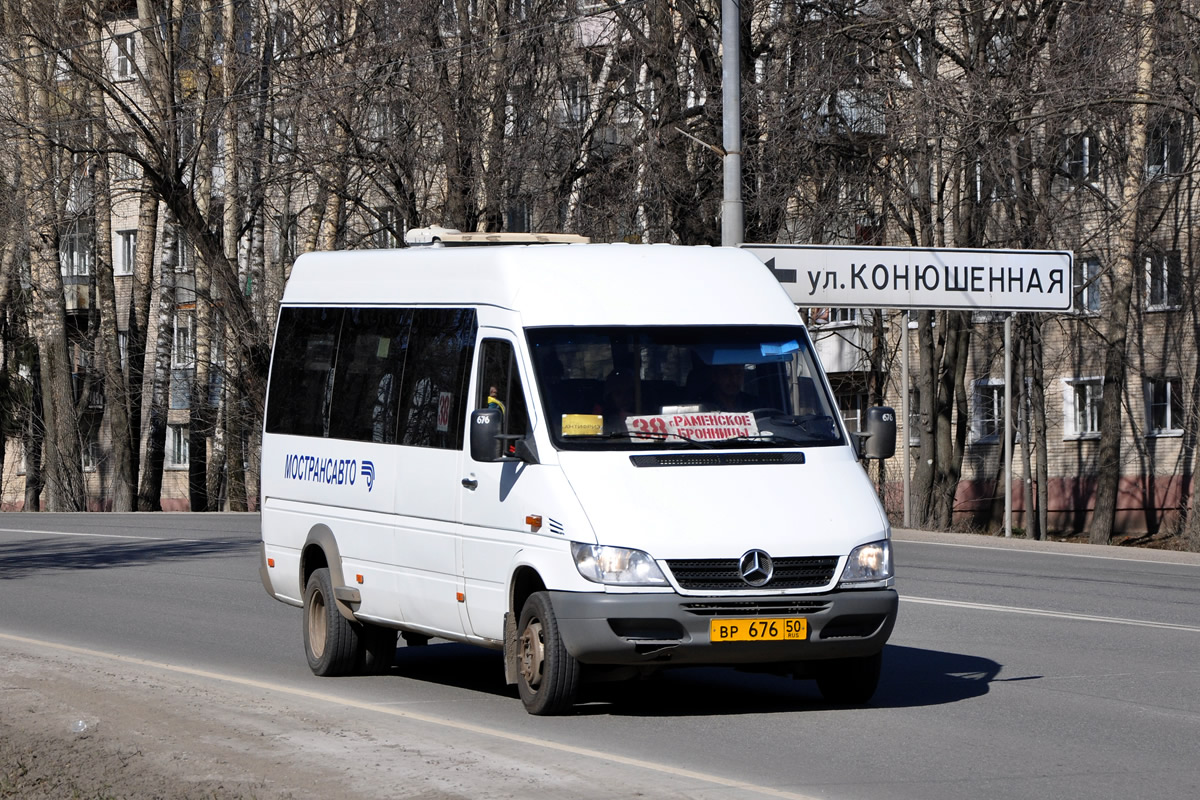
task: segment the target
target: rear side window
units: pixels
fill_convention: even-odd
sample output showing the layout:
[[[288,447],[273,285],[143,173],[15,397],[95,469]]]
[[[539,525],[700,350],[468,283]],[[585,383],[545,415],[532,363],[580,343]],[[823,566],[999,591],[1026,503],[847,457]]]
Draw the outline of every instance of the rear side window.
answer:
[[[328,414],[332,393],[333,373],[337,358],[342,309],[308,308],[284,308],[281,313],[274,351],[265,425],[266,432],[307,436],[328,436]]]
[[[339,343],[339,355],[335,371],[328,433],[329,437],[381,443],[396,442],[396,424],[400,386],[413,312],[408,309],[384,309],[347,309],[344,314]]]
[[[477,327],[474,309],[349,308],[283,308],[273,357],[265,425],[266,433],[322,437],[360,441],[458,449],[462,446],[466,393]]]
[[[411,337],[408,348],[400,406],[400,444],[453,449],[461,449],[466,408],[465,401],[476,333],[476,316],[473,309],[420,309],[414,312]]]

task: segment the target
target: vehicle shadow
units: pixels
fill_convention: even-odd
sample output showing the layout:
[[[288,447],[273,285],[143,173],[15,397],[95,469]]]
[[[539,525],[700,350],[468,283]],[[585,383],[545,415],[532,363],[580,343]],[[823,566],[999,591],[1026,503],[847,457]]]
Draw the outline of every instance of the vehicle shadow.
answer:
[[[258,548],[258,537],[216,540],[169,540],[132,542],[110,539],[101,540],[56,538],[21,541],[0,544],[0,580],[10,580],[50,572],[103,569],[201,557],[224,556],[244,558]]]
[[[576,713],[580,715],[655,716],[700,716],[791,712],[835,708],[823,700],[814,681],[717,667],[690,667],[663,671],[646,679],[585,685]],[[1002,664],[977,656],[888,644],[884,651],[883,673],[875,696],[864,710],[931,706],[957,702],[987,694],[991,682],[999,679]],[[504,685],[501,654],[461,644],[437,643],[424,647],[400,647],[391,675],[499,696],[517,698],[516,687]],[[1041,676],[1026,676],[1023,681]]]

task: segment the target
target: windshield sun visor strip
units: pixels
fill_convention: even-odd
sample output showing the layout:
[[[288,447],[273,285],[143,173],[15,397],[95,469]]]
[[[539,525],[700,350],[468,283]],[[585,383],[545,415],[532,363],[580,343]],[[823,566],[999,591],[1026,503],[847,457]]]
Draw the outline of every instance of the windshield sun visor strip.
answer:
[[[693,453],[642,455],[629,456],[631,463],[636,467],[718,466],[776,464],[805,464],[804,452],[762,452],[760,453]]]

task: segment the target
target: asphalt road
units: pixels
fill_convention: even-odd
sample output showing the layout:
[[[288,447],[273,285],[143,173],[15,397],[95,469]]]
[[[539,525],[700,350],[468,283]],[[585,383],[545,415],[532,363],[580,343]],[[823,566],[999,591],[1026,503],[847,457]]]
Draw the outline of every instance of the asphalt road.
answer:
[[[239,687],[348,709],[347,726],[385,729],[389,736],[420,736],[421,728],[455,731],[481,752],[544,754],[548,771],[569,770],[643,787],[645,797],[996,798],[1194,798],[1200,795],[1200,556],[1075,545],[1040,545],[981,537],[897,532],[896,556],[901,604],[899,621],[885,654],[884,676],[871,708],[842,710],[822,703],[813,683],[718,669],[684,669],[649,683],[601,688],[575,715],[563,718],[530,718],[503,679],[499,654],[450,643],[401,650],[390,676],[322,680],[308,673],[301,644],[300,611],[269,599],[257,578],[257,515],[2,514],[0,518],[0,657],[14,636],[192,670]]]

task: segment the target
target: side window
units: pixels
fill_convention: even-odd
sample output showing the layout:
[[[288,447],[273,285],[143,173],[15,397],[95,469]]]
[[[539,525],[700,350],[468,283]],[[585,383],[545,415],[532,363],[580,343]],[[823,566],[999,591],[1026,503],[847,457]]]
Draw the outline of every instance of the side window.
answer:
[[[396,439],[396,425],[398,401],[412,312],[406,309],[385,308],[381,309],[347,309],[344,313],[333,386],[329,428],[329,437],[381,443],[394,443]]]
[[[529,431],[528,414],[514,351],[511,343],[503,340],[489,339],[483,341],[481,347],[478,392],[475,408],[499,408],[503,413],[504,419],[503,434],[524,435]]]
[[[399,408],[400,443],[407,445],[455,449],[461,449],[466,408],[465,402],[477,328],[476,315],[474,309],[419,309],[413,312]]]
[[[319,437],[328,435],[328,414],[333,384],[332,380],[338,352],[337,343],[343,311],[339,309],[309,308],[283,308],[273,355],[265,424],[265,432]]]

